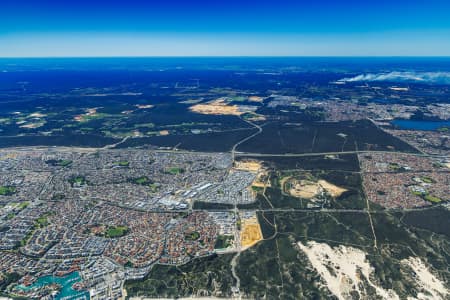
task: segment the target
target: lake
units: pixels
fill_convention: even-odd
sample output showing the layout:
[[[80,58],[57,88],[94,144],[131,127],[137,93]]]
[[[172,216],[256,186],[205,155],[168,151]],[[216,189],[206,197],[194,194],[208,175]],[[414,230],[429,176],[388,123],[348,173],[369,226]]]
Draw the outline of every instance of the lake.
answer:
[[[439,129],[439,128],[448,127],[450,128],[450,121],[429,121],[409,120],[394,120],[390,123],[400,128],[401,129],[409,129],[418,130],[433,131]]]

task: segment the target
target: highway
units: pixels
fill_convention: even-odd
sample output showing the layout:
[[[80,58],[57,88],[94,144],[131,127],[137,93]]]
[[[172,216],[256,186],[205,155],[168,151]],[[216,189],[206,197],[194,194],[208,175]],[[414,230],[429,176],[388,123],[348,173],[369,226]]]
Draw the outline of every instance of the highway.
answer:
[[[435,155],[429,154],[415,153],[395,151],[382,151],[364,150],[360,151],[355,150],[355,151],[330,152],[324,152],[302,153],[287,153],[281,154],[261,153],[243,152],[239,152],[235,151],[233,155],[244,157],[305,157],[316,156],[335,155],[352,154],[375,153],[405,154],[423,157],[446,158],[449,156],[441,155]]]
[[[236,161],[235,160],[235,155],[237,146],[249,140],[262,132],[262,127],[258,125],[247,120],[241,119],[244,121],[258,129],[258,131],[247,137],[236,143],[233,147],[231,151],[232,158],[232,162]]]

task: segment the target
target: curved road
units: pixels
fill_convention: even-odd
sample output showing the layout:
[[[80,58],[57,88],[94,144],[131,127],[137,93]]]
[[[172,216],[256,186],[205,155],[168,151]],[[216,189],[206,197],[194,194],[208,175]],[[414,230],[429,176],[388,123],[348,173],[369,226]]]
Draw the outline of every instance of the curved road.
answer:
[[[236,143],[233,147],[231,151],[232,158],[232,162],[236,161],[235,160],[236,147],[254,137],[262,132],[262,127],[258,125],[247,120],[241,119],[256,128],[258,129],[258,131],[251,135],[247,137]]]

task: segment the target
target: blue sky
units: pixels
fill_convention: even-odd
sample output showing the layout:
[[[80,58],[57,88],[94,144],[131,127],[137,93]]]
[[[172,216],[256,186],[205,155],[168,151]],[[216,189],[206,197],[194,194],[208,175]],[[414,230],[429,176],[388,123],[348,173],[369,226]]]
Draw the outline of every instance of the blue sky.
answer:
[[[1,0],[0,5],[0,56],[6,57],[55,56],[250,56],[426,56],[450,56],[450,1],[438,0],[357,1],[351,0],[330,1],[326,0],[292,1],[243,0],[213,1],[186,0],[182,1],[142,1],[132,0],[116,1],[74,0],[70,1],[42,0]]]

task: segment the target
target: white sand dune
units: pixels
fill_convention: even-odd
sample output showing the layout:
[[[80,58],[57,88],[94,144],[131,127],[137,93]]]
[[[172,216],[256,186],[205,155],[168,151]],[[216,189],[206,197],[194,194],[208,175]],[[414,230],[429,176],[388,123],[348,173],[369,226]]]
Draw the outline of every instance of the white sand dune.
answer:
[[[444,285],[441,281],[432,274],[430,272],[424,263],[418,258],[410,257],[410,258],[402,260],[402,263],[408,266],[413,270],[416,275],[416,283],[417,287],[427,293],[421,292],[417,295],[417,299],[421,300],[444,299],[449,299],[450,292]],[[410,299],[415,299],[413,298],[407,298]]]
[[[366,253],[356,248],[341,246],[333,248],[327,244],[311,241],[305,245],[300,242],[298,244],[300,248],[307,256],[313,266],[320,275],[329,290],[339,299],[352,299],[350,292],[358,292],[360,300],[370,298],[363,287],[363,283],[366,282],[375,289],[377,295],[384,299],[399,299],[398,295],[392,290],[386,290],[372,283],[369,276],[373,272],[373,268],[366,259]]]
[[[352,299],[350,292],[354,292],[358,293],[361,299],[369,299],[375,295],[367,295],[363,282],[368,284],[375,289],[377,296],[383,299],[399,299],[399,296],[392,290],[386,290],[371,281],[370,276],[374,270],[366,258],[366,253],[358,249],[341,245],[333,248],[327,244],[310,241],[305,245],[300,242],[297,244],[300,248],[307,256],[312,265],[320,275],[326,286],[338,299]],[[415,286],[418,291],[417,298],[412,297],[408,297],[408,300],[420,300],[449,299],[450,292],[443,282],[430,272],[427,267],[420,258],[415,257],[411,257],[401,261],[402,264],[411,268],[415,274],[414,280]]]

